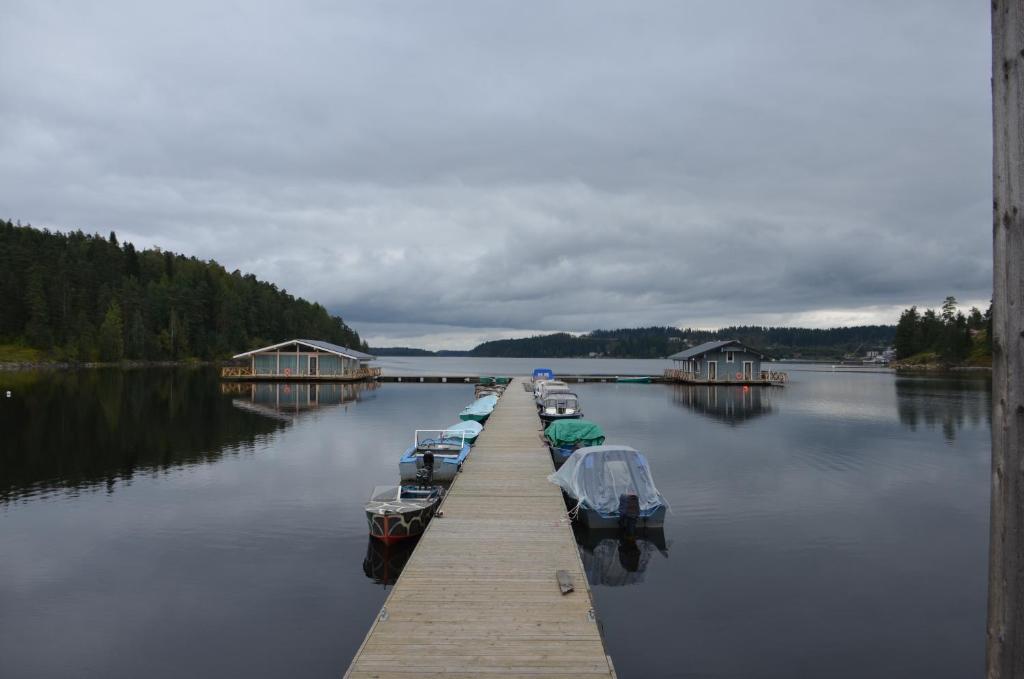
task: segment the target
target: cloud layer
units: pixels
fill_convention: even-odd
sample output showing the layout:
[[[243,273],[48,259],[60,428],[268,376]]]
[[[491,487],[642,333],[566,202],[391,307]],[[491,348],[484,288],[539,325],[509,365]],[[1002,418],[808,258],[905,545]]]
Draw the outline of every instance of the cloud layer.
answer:
[[[698,7],[693,3],[285,3],[86,4],[15,1],[7,4],[0,28],[0,200],[0,215],[43,226],[117,232],[123,238],[216,259],[328,305],[375,343],[465,346],[491,337],[657,323],[702,326],[755,322],[825,325],[847,322],[893,322],[899,308],[914,303],[936,305],[948,294],[982,305],[991,289],[989,36],[987,7],[960,2],[787,2]]]

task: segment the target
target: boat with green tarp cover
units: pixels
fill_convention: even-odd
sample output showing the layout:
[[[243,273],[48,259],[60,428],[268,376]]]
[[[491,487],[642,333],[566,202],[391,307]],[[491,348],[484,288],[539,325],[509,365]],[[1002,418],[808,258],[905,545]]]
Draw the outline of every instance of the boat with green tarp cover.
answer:
[[[619,383],[645,383],[643,384],[651,383],[652,379],[650,376],[618,376],[615,381]]]
[[[473,420],[482,423],[488,418],[497,403],[498,397],[493,395],[488,395],[477,399],[470,404],[460,413],[459,418],[464,421]]]
[[[545,429],[544,436],[550,449],[556,468],[569,458],[577,448],[604,444],[605,438],[603,430],[594,422],[584,419],[563,419],[554,421]]]
[[[511,378],[506,376],[480,376],[477,384],[486,385],[506,385],[510,383]]]

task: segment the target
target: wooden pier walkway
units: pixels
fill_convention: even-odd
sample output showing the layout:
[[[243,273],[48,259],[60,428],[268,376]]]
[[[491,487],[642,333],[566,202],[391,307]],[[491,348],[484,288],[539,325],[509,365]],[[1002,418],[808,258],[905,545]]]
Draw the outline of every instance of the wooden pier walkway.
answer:
[[[615,677],[595,619],[590,592],[559,488],[545,479],[553,470],[551,459],[540,438],[540,422],[531,396],[517,378],[504,392],[441,508],[441,515],[432,520],[348,669],[345,678],[474,677],[491,674],[506,677]],[[563,569],[570,574],[575,590],[563,595],[555,573]]]

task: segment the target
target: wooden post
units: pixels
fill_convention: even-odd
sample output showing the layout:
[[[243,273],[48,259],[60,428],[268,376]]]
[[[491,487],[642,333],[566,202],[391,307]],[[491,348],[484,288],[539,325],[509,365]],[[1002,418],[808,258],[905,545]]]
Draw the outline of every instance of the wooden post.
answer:
[[[991,679],[1024,679],[1024,454],[1024,317],[1024,176],[1024,10],[1024,0],[992,0],[993,179],[994,196],[993,363],[992,475],[987,643],[987,676]]]

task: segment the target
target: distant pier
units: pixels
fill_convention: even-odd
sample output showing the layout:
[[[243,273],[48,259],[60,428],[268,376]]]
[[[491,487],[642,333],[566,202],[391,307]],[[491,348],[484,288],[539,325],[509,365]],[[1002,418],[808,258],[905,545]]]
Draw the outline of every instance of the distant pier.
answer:
[[[474,676],[614,678],[615,674],[603,644],[589,588],[560,489],[545,478],[554,470],[551,458],[540,437],[540,423],[531,393],[517,386],[506,389],[440,509],[419,542],[345,674],[348,679]]]

